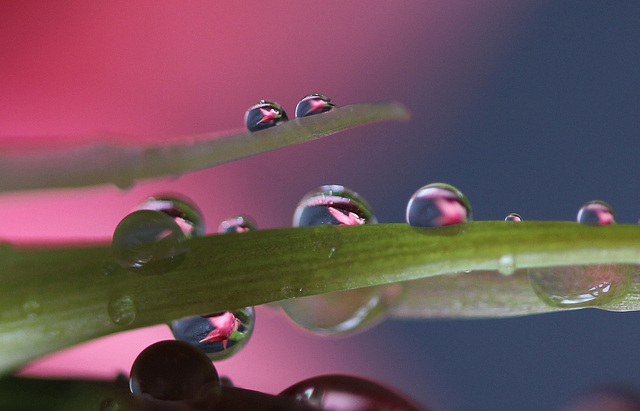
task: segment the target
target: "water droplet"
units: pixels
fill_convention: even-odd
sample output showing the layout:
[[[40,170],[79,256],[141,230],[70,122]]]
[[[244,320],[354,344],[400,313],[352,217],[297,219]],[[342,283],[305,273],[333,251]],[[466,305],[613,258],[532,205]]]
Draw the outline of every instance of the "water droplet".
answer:
[[[132,366],[129,381],[130,390],[133,394],[142,395],[148,395],[155,399],[169,401],[191,401],[204,400],[203,396],[220,395],[220,384],[217,372],[210,359],[200,350],[185,342],[169,340],[156,343],[148,347],[139,354]]]
[[[113,323],[120,326],[126,326],[130,325],[135,321],[137,314],[137,308],[135,302],[131,296],[127,295],[122,295],[111,299],[108,304],[108,315]]]
[[[249,131],[254,132],[275,126],[289,119],[286,113],[279,104],[265,100],[261,100],[260,102],[250,107],[245,114],[245,125]]]
[[[223,234],[234,233],[238,233],[256,230],[257,226],[255,222],[252,218],[242,215],[232,217],[221,222],[218,229],[218,232]]]
[[[577,222],[600,225],[608,225],[616,222],[612,207],[606,203],[601,201],[591,201],[584,204],[579,210],[577,217]]]
[[[342,375],[325,375],[308,379],[295,384],[281,392],[279,396],[292,398],[315,409],[343,411],[364,410],[393,410],[414,411],[425,410],[425,408],[414,403],[382,385],[362,378]]]
[[[327,97],[321,94],[313,93],[314,94],[309,94],[300,100],[297,105],[295,111],[295,117],[303,117],[318,114],[329,111],[336,107],[334,103]]]
[[[137,207],[141,210],[152,210],[159,211],[173,218],[187,238],[204,235],[205,233],[205,226],[204,219],[201,212],[190,200],[173,195],[160,195],[150,197]]]
[[[121,266],[113,261],[110,261],[103,264],[102,269],[102,273],[106,276],[112,275],[116,273],[120,270],[121,270]]]
[[[40,303],[35,300],[27,300],[22,306],[27,318],[30,319],[34,319],[38,317],[42,312],[42,308],[40,304]]]
[[[501,256],[498,262],[498,270],[500,274],[506,275],[510,275],[514,273],[516,268],[515,260],[513,255],[510,254],[506,254]]]
[[[119,223],[113,234],[112,249],[116,261],[124,268],[147,274],[159,274],[173,269],[183,260],[186,253],[185,235],[182,230],[172,218],[162,212],[150,210],[139,210],[128,215]]]
[[[524,221],[523,220],[523,218],[517,213],[510,213],[505,217],[505,221],[520,222]]]
[[[456,188],[450,185],[442,183],[434,183],[422,187],[413,194],[408,203],[406,210],[406,220],[409,225],[415,227],[439,227],[464,223],[471,220],[471,207],[467,198]]]
[[[293,222],[294,227],[325,225],[357,225],[378,222],[367,202],[355,192],[340,185],[325,185],[305,195],[299,203],[294,213]]]
[[[253,307],[248,307],[243,309],[221,312],[204,316],[191,317],[174,321],[169,325],[176,340],[187,342],[197,347],[206,353],[212,361],[222,360],[230,357],[239,351],[247,342],[252,334],[255,322],[255,315]]]
[[[119,403],[114,399],[110,398],[103,400],[100,404],[100,411],[118,411],[120,408]]]
[[[324,335],[343,333],[362,329],[367,325],[374,325],[397,300],[402,291],[402,287],[399,283],[386,286],[369,287],[306,297],[289,299],[281,302],[281,306],[291,319],[299,325],[313,332]],[[293,221],[293,226],[316,226],[313,243],[314,250],[326,254],[328,258],[335,258],[342,242],[342,235],[337,225],[358,225],[378,222],[366,201],[356,193],[340,185],[325,185],[305,195],[295,210]]]
[[[562,266],[543,268],[529,268],[529,278],[531,286],[540,299],[549,305],[557,307],[572,307],[601,306],[611,302],[616,299],[624,296],[630,288],[633,266],[621,264],[604,264],[600,265],[588,265]]]

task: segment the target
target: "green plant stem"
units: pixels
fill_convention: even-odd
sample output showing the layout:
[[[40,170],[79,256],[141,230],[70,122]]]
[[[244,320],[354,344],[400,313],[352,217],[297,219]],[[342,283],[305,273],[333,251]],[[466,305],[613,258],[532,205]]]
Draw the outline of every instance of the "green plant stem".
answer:
[[[435,229],[418,229],[399,224],[348,226],[322,226],[266,230],[237,234],[215,235],[189,239],[187,257],[176,269],[160,275],[143,275],[115,267],[110,247],[77,247],[46,249],[15,249],[8,246],[0,247],[0,280],[5,291],[0,303],[0,370],[9,371],[41,355],[107,334],[167,322],[177,318],[266,303],[291,298],[474,270],[497,270],[500,257],[511,254],[518,268],[611,263],[640,264],[640,225],[593,226],[566,222],[476,222]],[[447,277],[443,276],[437,286],[449,290],[440,297],[439,304],[453,307],[470,298],[468,293],[489,292],[496,282],[488,278],[471,274],[464,280],[475,286],[456,286],[457,279],[447,286]],[[521,274],[502,283],[500,306],[503,311],[518,310],[517,315],[544,311],[539,303],[529,311],[522,307],[522,295],[531,301],[531,293]],[[634,278],[634,286],[627,297],[605,308],[616,310],[640,310],[637,282]],[[404,305],[397,307],[395,313],[417,311],[421,293],[410,294]],[[477,316],[493,316],[494,312],[477,306]],[[456,317],[456,309],[445,316]]]
[[[294,119],[272,128],[252,133],[245,130],[228,133],[214,133],[168,138],[163,142],[135,145],[110,142],[110,136],[87,136],[86,142],[72,147],[64,147],[57,150],[48,149],[44,150],[33,149],[24,151],[0,153],[0,191],[27,190],[86,186],[111,183],[124,188],[131,186],[137,180],[170,175],[177,175],[210,167],[326,136],[350,128],[370,123],[391,120],[405,120],[409,118],[409,111],[399,103],[357,104],[345,106],[320,115]]]

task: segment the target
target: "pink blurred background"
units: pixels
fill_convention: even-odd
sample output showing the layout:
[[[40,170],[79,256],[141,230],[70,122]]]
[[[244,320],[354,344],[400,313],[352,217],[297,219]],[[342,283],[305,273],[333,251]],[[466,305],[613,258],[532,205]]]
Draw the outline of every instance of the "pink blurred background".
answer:
[[[565,187],[557,172],[548,179],[530,183],[520,201],[512,190],[510,166],[517,183],[527,184],[531,169],[507,163],[512,153],[536,151],[521,149],[502,151],[521,130],[493,134],[485,130],[504,120],[485,115],[494,104],[514,118],[525,118],[513,109],[521,90],[534,76],[523,63],[521,78],[502,81],[507,66],[531,45],[528,41],[553,26],[540,16],[556,16],[547,2],[497,0],[454,2],[434,0],[419,2],[326,2],[301,5],[282,2],[163,2],[151,1],[98,3],[78,1],[3,2],[0,6],[0,137],[67,135],[82,135],[105,131],[135,135],[169,136],[240,128],[245,109],[262,98],[277,101],[292,115],[296,102],[311,91],[326,94],[339,104],[397,99],[414,111],[412,122],[371,126],[177,178],[141,182],[125,192],[111,186],[0,195],[0,209],[6,217],[0,229],[0,238],[15,241],[91,239],[107,241],[120,219],[144,198],[158,192],[178,192],[192,199],[202,209],[211,233],[224,218],[240,213],[251,214],[262,228],[289,226],[296,202],[307,192],[321,184],[342,184],[359,192],[373,205],[381,222],[402,222],[405,202],[420,185],[443,179],[480,199],[479,218],[502,218],[510,210],[541,219],[561,219],[538,194],[549,190],[544,180]],[[393,323],[344,339],[319,339],[296,329],[276,310],[260,308],[254,338],[235,358],[217,364],[220,373],[229,376],[238,386],[275,393],[300,380],[323,373],[361,374],[396,386],[426,404],[441,409],[460,409],[478,406],[480,396],[465,398],[465,387],[457,385],[461,374],[446,374],[448,357],[414,351],[430,328],[424,323]],[[162,326],[109,337],[45,358],[27,369],[29,374],[110,376],[127,371],[138,352],[152,342],[171,337],[166,327]],[[442,333],[429,336],[447,341],[446,327],[458,327],[452,344],[446,344],[454,357],[470,350],[459,341],[473,340],[471,331],[478,323],[442,326]],[[488,153],[478,150],[475,142],[489,152],[496,149],[503,156],[493,161],[477,161]],[[565,159],[545,154],[550,166],[564,167]],[[570,9],[567,5],[553,27],[564,27]],[[545,117],[523,105],[522,110],[546,125]],[[562,58],[550,57],[540,63],[555,67]],[[510,390],[502,387],[487,396],[499,397]],[[490,207],[492,199],[515,209]],[[546,51],[546,41],[531,47]],[[495,173],[480,178],[482,168]],[[582,28],[582,16],[572,23]],[[581,187],[571,181],[566,187]]]

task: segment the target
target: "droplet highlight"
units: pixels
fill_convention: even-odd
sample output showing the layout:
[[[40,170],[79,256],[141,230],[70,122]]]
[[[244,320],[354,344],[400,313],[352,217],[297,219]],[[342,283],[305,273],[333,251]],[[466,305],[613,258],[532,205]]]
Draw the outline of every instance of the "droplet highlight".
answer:
[[[132,366],[129,381],[130,392],[137,395],[147,395],[157,400],[172,401],[187,401],[214,400],[220,393],[220,383],[217,372],[210,359],[200,350],[185,342],[170,340],[156,343],[148,347],[139,354]]]
[[[128,295],[121,295],[110,299],[107,309],[109,317],[114,324],[121,326],[127,326],[133,324],[137,315],[137,307],[133,298]]]
[[[218,232],[222,234],[237,233],[252,231],[257,229],[257,225],[251,217],[242,215],[232,217],[221,222],[218,228]]]
[[[174,268],[181,263],[185,256],[187,250],[185,242],[186,237],[179,225],[170,217],[162,212],[151,210],[139,210],[128,215],[119,223],[114,232],[112,242],[112,251],[117,262],[124,268],[146,274],[158,274],[166,272]]]
[[[204,316],[191,317],[174,321],[169,325],[176,340],[183,341],[193,345],[200,349],[213,361],[219,361],[230,357],[238,352],[241,348],[245,346],[253,331],[255,322],[255,312],[252,306],[241,309],[221,312]]]
[[[321,94],[313,93],[314,94],[309,94],[303,98],[297,103],[295,111],[295,116],[299,118],[318,114],[326,112],[331,110],[336,107],[334,103],[327,97]]]
[[[505,217],[505,221],[518,222],[522,222],[523,220],[523,219],[520,214],[516,213],[510,213]]]
[[[171,217],[182,230],[186,238],[205,235],[205,224],[203,216],[201,212],[194,203],[187,199],[174,195],[156,195],[148,198],[137,207],[140,210],[152,210],[161,212]]]
[[[574,307],[597,307],[605,305],[625,296],[629,292],[632,275],[632,266],[623,264],[604,264],[600,265],[590,265],[560,266],[544,268],[529,268],[529,279],[532,289],[541,300],[550,306],[567,308]]]
[[[362,378],[343,375],[324,375],[301,381],[282,391],[278,396],[292,398],[301,403],[319,410],[342,410],[346,411],[363,410],[386,410],[423,411],[427,409],[401,396],[392,390],[380,384]]]
[[[470,204],[466,196],[456,188],[448,184],[440,183],[434,183],[422,187],[412,195],[407,205],[406,212],[406,220],[409,225],[415,227],[439,227],[458,224],[465,223],[471,220],[472,213]]]
[[[612,207],[604,202],[595,200],[585,203],[579,210],[577,216],[577,222],[598,225],[607,225],[615,223],[615,216]]]
[[[249,131],[254,132],[275,126],[289,119],[286,113],[279,104],[270,101],[262,100],[249,108],[245,114],[245,125]]]

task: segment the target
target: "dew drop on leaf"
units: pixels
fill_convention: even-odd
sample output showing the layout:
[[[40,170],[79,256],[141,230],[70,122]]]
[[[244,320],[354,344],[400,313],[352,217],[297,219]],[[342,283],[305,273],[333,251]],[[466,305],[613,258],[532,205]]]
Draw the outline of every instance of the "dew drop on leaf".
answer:
[[[516,213],[510,213],[505,217],[505,221],[518,222],[522,222],[523,220],[523,219],[520,214]]]
[[[243,215],[232,217],[221,222],[217,231],[222,234],[239,233],[256,230],[257,229],[257,225],[254,220],[250,217]]]
[[[406,220],[409,225],[415,227],[439,227],[458,224],[465,223],[471,220],[472,213],[470,204],[466,196],[456,188],[448,184],[440,183],[434,183],[422,187],[414,193],[407,204],[406,213]]]
[[[119,223],[114,232],[112,242],[112,251],[117,262],[124,268],[146,274],[158,274],[166,272],[174,268],[182,262],[186,253],[185,235],[179,225],[172,218],[160,211],[148,210],[138,210],[128,215]]]
[[[174,321],[169,325],[176,340],[187,342],[199,348],[213,361],[219,361],[230,357],[238,352],[248,341],[253,331],[255,322],[255,314],[253,306],[241,309],[221,312],[209,315],[191,317]]]
[[[390,389],[380,384],[362,378],[342,375],[325,375],[308,379],[295,384],[281,392],[279,396],[292,398],[301,403],[321,410],[344,411],[376,411],[391,410],[414,411],[427,411],[427,409],[416,404]]]
[[[609,204],[598,200],[585,203],[579,210],[577,216],[577,222],[598,225],[607,225],[615,223],[615,218],[613,210]]]
[[[217,372],[210,359],[201,351],[190,344],[180,341],[169,340],[156,343],[148,347],[139,354],[132,366],[129,381],[130,390],[133,394],[146,395],[158,400],[173,401],[197,401],[209,398],[214,402],[220,392],[220,383]]]
[[[568,308],[573,307],[602,306],[626,295],[630,287],[633,270],[636,266],[621,264],[603,264],[599,265],[585,265],[529,268],[529,281],[534,291],[541,300],[551,306]]]
[[[506,254],[501,256],[498,262],[498,273],[505,275],[510,275],[514,273],[516,269],[515,259],[513,255],[509,254]]]
[[[121,326],[126,326],[130,325],[135,321],[137,314],[137,307],[133,298],[128,295],[119,295],[109,300],[107,309],[109,317],[114,324]]]
[[[245,125],[249,131],[254,132],[275,126],[289,119],[286,113],[279,104],[270,101],[262,100],[249,108],[245,114]]]
[[[365,325],[372,325],[382,318],[383,314],[397,301],[403,290],[403,286],[399,284],[368,287],[319,295],[288,299],[281,302],[281,306],[290,318],[300,326],[318,334],[325,335],[339,334],[363,329]],[[355,192],[339,185],[325,185],[305,195],[296,208],[293,220],[293,226],[318,226],[313,233],[313,243],[314,252],[321,253],[331,259],[339,256],[342,237],[339,226],[369,224],[377,222],[372,210],[365,200]]]
[[[297,104],[295,110],[295,118],[304,117],[318,114],[326,112],[331,110],[336,107],[334,103],[327,97],[321,94],[313,93],[314,94],[309,94],[300,100]]]
[[[173,195],[156,195],[148,198],[137,207],[140,210],[153,210],[161,212],[173,218],[187,238],[204,235],[205,233],[205,224],[203,216],[201,212],[190,200]]]

